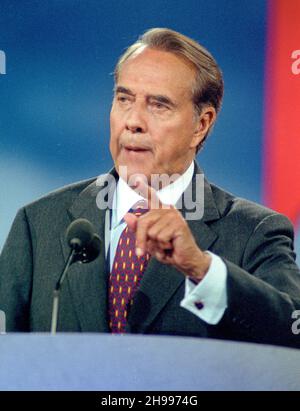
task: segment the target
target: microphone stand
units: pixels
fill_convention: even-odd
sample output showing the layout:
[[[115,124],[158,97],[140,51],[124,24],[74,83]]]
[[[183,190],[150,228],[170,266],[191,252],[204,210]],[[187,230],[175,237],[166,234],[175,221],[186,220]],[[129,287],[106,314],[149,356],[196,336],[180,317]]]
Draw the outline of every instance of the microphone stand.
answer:
[[[92,225],[88,220],[82,219],[78,219],[71,223],[67,230],[67,240],[70,247],[71,251],[68,257],[67,262],[55,286],[53,293],[53,300],[51,324],[51,334],[55,335],[57,331],[57,325],[59,306],[60,289],[69,269],[70,265],[76,262],[84,263],[88,263],[96,259],[100,253],[101,249],[101,242],[100,237],[96,234]]]
[[[58,313],[59,305],[59,299],[61,286],[66,276],[68,270],[70,266],[74,261],[77,253],[75,249],[72,249],[72,250],[69,255],[66,266],[65,267],[56,284],[55,288],[53,292],[53,304],[52,309],[51,330],[51,334],[54,335],[56,334],[57,328]]]

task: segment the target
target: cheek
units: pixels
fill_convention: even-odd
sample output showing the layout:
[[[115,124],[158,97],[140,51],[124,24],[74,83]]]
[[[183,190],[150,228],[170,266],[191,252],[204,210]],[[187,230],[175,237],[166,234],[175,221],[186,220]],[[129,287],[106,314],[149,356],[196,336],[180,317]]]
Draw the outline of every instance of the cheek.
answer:
[[[111,134],[115,134],[116,127],[117,123],[116,115],[114,111],[113,112],[113,108],[110,114],[110,126]]]
[[[119,135],[122,131],[124,127],[124,121],[123,117],[118,110],[114,109],[114,107],[113,107],[110,114],[110,127],[111,133],[115,138],[119,136]]]
[[[159,149],[159,151],[163,152],[169,156],[173,152],[177,151],[179,147],[184,146],[185,135],[187,131],[183,126],[182,128],[180,123],[171,124],[164,124],[161,126],[153,127],[153,133],[155,144]]]
[[[111,111],[110,118],[110,150],[113,157],[117,154],[118,148],[118,142],[120,134],[121,130],[120,132],[119,122],[117,119],[116,115],[112,112]]]
[[[189,130],[181,124],[174,125],[169,125],[168,127],[164,127],[159,134],[159,138],[155,139],[156,154],[156,158],[158,162],[166,164],[167,163],[171,164],[171,163],[175,164],[176,163],[186,156],[189,151],[190,142],[192,137],[191,135],[191,131]]]
[[[122,127],[123,121],[123,117],[121,112],[117,108],[113,103],[110,114],[110,127],[116,131]]]

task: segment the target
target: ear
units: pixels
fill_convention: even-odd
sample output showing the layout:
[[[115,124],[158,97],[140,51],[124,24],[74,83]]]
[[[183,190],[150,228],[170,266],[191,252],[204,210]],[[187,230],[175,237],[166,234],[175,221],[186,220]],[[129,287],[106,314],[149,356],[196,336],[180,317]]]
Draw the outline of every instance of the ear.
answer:
[[[195,148],[202,142],[211,126],[213,125],[216,119],[216,111],[214,107],[210,106],[205,106],[197,117],[195,121],[195,128],[193,138],[191,142],[191,148]]]

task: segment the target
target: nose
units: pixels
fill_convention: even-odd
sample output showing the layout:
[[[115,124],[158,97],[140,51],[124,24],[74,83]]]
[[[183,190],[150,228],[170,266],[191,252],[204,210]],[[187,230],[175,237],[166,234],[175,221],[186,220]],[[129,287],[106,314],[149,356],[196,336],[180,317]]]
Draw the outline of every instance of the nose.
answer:
[[[147,125],[145,115],[143,108],[142,106],[136,103],[135,105],[131,107],[130,111],[127,116],[126,121],[126,129],[132,132],[133,133],[145,133],[147,129]]]

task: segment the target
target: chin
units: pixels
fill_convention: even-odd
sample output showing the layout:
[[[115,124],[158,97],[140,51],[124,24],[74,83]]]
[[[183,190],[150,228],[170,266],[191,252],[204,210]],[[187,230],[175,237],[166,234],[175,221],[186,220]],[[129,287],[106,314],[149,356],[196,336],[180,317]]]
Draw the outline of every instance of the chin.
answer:
[[[118,164],[116,167],[117,170],[119,175],[126,181],[132,176],[138,174],[142,175],[146,177],[148,181],[151,179],[151,171],[141,165],[125,164]]]

